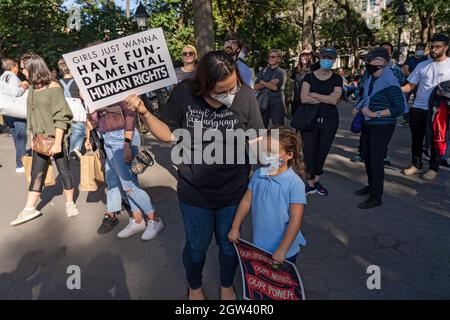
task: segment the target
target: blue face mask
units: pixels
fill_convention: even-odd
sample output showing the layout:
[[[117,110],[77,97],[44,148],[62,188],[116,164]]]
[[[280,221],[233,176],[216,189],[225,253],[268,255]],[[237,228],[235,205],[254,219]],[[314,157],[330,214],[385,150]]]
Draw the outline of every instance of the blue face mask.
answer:
[[[334,63],[334,61],[333,60],[325,59],[320,59],[320,67],[325,70],[330,70],[332,67]]]

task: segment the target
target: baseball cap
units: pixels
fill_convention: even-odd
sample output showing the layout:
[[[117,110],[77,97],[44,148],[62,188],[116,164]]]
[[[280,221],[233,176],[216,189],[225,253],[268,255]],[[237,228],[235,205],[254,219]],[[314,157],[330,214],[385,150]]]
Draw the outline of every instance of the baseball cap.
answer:
[[[387,49],[386,49],[382,47],[376,47],[370,52],[364,56],[364,60],[367,61],[367,62],[379,57],[383,58],[387,61],[389,62],[391,58],[390,57],[388,52]]]
[[[337,52],[335,48],[331,47],[327,47],[320,50],[320,56],[330,56],[334,58],[334,60],[337,56]]]

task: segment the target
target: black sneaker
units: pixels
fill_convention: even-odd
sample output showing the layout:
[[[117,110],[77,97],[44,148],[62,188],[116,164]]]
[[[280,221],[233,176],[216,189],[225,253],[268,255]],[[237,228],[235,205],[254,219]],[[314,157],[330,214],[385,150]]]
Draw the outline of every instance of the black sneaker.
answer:
[[[384,158],[383,160],[383,164],[386,166],[390,166],[391,164],[390,160],[388,159],[390,158]]]
[[[367,186],[353,193],[357,196],[365,196],[370,194],[370,188]]]
[[[369,198],[369,199],[359,204],[358,207],[361,209],[371,209],[382,205],[382,201],[377,199]]]
[[[315,187],[312,187],[307,184],[305,187],[305,194],[308,195],[315,194],[317,191]]]
[[[321,182],[317,182],[315,183],[315,187],[317,194],[318,194],[322,196],[327,196],[328,194],[328,190],[323,187],[320,183]]]
[[[405,120],[405,121],[397,125],[400,127],[403,127],[408,125],[410,122],[409,120]]]
[[[109,216],[111,215],[105,214],[105,216],[103,220],[101,225],[97,231],[98,234],[106,234],[112,231],[117,224],[119,223],[119,219],[118,219],[115,214],[114,217]]]

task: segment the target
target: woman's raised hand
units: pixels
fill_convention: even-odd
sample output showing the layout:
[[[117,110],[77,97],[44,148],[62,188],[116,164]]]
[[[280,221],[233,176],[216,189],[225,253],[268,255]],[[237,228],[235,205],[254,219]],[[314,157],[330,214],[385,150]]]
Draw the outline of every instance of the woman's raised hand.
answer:
[[[124,99],[126,100],[125,101],[129,110],[132,111],[136,112],[141,115],[145,115],[148,111],[143,102],[137,95],[133,94]]]

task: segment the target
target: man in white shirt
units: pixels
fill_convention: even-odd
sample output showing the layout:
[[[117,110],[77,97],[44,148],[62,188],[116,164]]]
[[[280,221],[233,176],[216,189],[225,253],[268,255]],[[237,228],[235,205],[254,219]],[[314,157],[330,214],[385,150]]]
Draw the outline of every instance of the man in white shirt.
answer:
[[[417,94],[410,112],[410,123],[412,142],[412,165],[402,171],[406,175],[412,175],[422,172],[423,165],[422,160],[423,143],[429,123],[429,102],[430,96],[436,86],[443,81],[450,80],[450,58],[446,57],[446,52],[449,48],[449,37],[442,34],[437,34],[431,40],[430,54],[431,60],[429,60],[419,63],[408,78],[408,83],[402,87],[403,92],[408,93],[417,88]],[[430,168],[422,177],[426,180],[432,181],[437,177],[437,173],[439,169],[439,157],[432,142],[431,149]]]
[[[21,82],[17,75],[19,71],[19,65],[15,60],[8,58],[3,58],[1,64],[4,72],[0,77],[0,89],[1,93],[7,96],[18,97],[22,96],[29,87],[28,81]],[[10,117],[5,117],[6,122],[12,133],[16,151],[16,173],[25,173],[22,161],[22,158],[26,153],[27,136],[26,129],[26,120]]]

